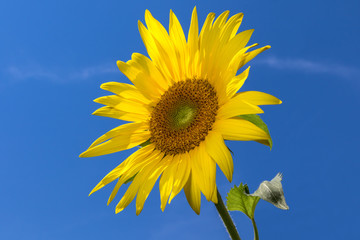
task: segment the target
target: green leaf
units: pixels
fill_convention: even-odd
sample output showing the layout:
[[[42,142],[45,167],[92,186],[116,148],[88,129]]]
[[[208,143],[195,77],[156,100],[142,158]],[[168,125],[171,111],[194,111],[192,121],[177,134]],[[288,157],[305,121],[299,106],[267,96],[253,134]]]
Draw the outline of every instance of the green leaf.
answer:
[[[235,186],[231,189],[227,196],[227,206],[228,210],[233,211],[241,211],[251,219],[254,219],[254,214],[256,206],[260,198],[256,196],[249,195],[249,191],[248,186],[241,183],[239,187]]]
[[[149,138],[148,140],[144,142],[137,146],[140,148],[142,148],[150,144],[151,142],[151,141]],[[132,182],[135,177],[136,177],[137,173],[135,175],[130,178],[126,181],[123,183],[126,184]]]
[[[150,144],[151,142],[151,141],[149,138],[148,140],[140,144],[139,147],[142,148]]]
[[[259,115],[253,114],[249,114],[245,115],[240,115],[239,117],[248,121],[252,123],[258,127],[266,132],[269,136],[270,137],[269,140],[258,140],[257,142],[261,143],[262,144],[266,145],[270,147],[271,150],[272,146],[272,140],[270,134],[270,133],[267,126],[263,120],[261,119]]]
[[[227,196],[227,206],[228,210],[233,211],[241,211],[251,219],[253,219],[256,206],[259,200],[262,199],[272,204],[276,207],[285,210],[290,209],[286,203],[282,186],[281,182],[282,180],[282,174],[278,173],[271,181],[263,181],[260,185],[258,189],[252,194],[249,193],[249,190],[247,185],[240,184],[239,187],[235,186],[230,190]]]
[[[137,174],[136,172],[136,174],[123,183],[124,184],[125,184],[129,183],[133,181]],[[120,175],[120,177],[121,177],[121,176]]]
[[[136,177],[137,173],[135,175],[130,178],[126,181],[123,183],[126,184],[132,182],[135,177]]]

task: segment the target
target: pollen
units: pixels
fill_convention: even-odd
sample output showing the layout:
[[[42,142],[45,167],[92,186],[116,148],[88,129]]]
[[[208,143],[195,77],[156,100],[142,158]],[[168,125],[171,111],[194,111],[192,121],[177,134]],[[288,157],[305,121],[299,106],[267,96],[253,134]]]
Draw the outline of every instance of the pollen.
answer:
[[[212,128],[218,109],[218,100],[215,89],[207,80],[199,79],[186,79],[188,80],[178,82],[174,84],[161,96],[160,100],[155,106],[151,114],[150,121],[150,128],[151,136],[150,141],[155,144],[156,148],[168,155],[174,155],[187,152],[198,146],[204,140],[208,133]]]

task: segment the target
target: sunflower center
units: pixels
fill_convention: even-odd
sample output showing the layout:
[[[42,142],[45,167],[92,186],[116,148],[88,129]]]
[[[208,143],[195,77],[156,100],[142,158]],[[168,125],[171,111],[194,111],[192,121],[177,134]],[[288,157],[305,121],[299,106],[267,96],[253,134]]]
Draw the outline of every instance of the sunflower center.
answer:
[[[196,113],[196,107],[191,105],[192,104],[181,104],[180,106],[176,107],[175,107],[173,112],[170,116],[170,121],[172,122],[172,126],[177,129],[181,129],[185,128],[190,125],[193,121],[195,117]]]
[[[199,145],[205,138],[211,129],[214,122],[218,108],[218,103],[216,93],[214,88],[207,80],[197,79],[187,79],[187,80],[176,83],[169,88],[161,97],[160,100],[154,108],[151,115],[150,122],[151,142],[155,144],[156,148],[169,155],[174,155],[187,152]]]

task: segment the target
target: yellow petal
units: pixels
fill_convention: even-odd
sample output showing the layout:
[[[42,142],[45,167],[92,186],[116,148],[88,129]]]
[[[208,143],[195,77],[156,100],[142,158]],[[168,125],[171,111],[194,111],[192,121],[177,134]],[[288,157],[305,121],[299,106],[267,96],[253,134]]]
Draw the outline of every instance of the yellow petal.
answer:
[[[229,11],[224,11],[215,21],[210,27],[210,29],[208,32],[204,31],[204,36],[203,34],[204,41],[203,41],[206,53],[208,53],[207,57],[203,59],[207,68],[209,77],[210,76],[214,76],[213,72],[217,66],[218,65],[217,61],[213,61],[212,57],[213,58],[218,60],[218,55],[219,51],[221,51],[224,44],[223,33],[223,29],[229,14]]]
[[[207,46],[203,44],[205,41],[204,37],[208,35],[212,24],[215,18],[215,13],[209,13],[204,23],[200,33],[200,45],[203,46]]]
[[[241,74],[238,79],[234,78],[238,70],[239,61],[241,62],[246,51],[251,48],[257,45],[257,44],[252,45],[244,48],[250,37],[253,30],[248,30],[241,33],[237,35],[228,43],[221,50],[219,56],[215,57],[218,60],[216,65],[212,66],[213,71],[211,76],[214,77],[214,84],[216,88],[219,93],[225,96],[219,96],[219,103],[222,104],[232,96],[227,95],[229,84],[233,92],[234,91],[233,87],[239,88],[243,85],[235,85],[234,87],[232,82],[231,86],[230,84],[234,79],[237,83],[241,80],[245,81],[246,78],[242,79],[245,75]],[[248,74],[248,70],[243,73]],[[219,82],[218,79],[223,79]]]
[[[168,57],[163,55],[166,54],[165,50],[158,44],[156,42],[149,30],[140,22],[142,21],[138,21],[138,26],[141,37],[147,50],[148,54],[156,66],[164,76],[167,81],[171,83],[174,81],[172,77],[171,73],[167,66],[167,64],[164,59],[166,59],[166,61],[169,61]],[[160,47],[160,49],[157,48]]]
[[[244,48],[249,41],[254,31],[254,29],[250,29],[241,32],[233,37],[228,43],[227,46],[227,51],[231,52],[231,50],[234,54],[234,55],[239,51]]]
[[[143,163],[145,159],[151,159],[151,153],[152,153],[154,149],[154,145],[151,144],[147,146],[142,148],[135,152],[131,155],[124,161],[105,176],[94,188],[90,193],[89,195],[97,191],[113,181],[117,179],[121,176],[128,170],[130,165],[130,168],[135,170],[134,172],[138,171],[142,168],[138,166],[138,169],[133,169],[136,167],[133,167],[134,163],[134,162],[139,163]],[[123,180],[124,178],[120,179]]]
[[[201,62],[200,75],[199,77],[208,79],[211,81],[214,79],[209,78],[210,72],[212,70],[211,66],[210,66],[213,61],[213,51],[211,51],[214,45],[218,46],[217,42],[218,38],[216,36],[214,31],[211,31],[212,24],[215,18],[215,14],[213,13],[209,13],[205,21],[201,31],[200,34],[200,40],[199,38],[200,46],[200,57],[199,61]]]
[[[166,30],[160,22],[153,17],[149,10],[146,10],[145,13],[145,20],[147,27],[152,34],[155,39],[160,40],[159,42],[163,44],[167,45],[167,47],[171,49],[172,48],[168,45],[171,45],[171,42],[168,34]]]
[[[81,154],[80,157],[93,157],[108,154],[117,152],[132,148],[146,141],[150,138],[150,133],[151,132],[147,131],[145,132],[128,134],[115,137],[103,143],[90,148]]]
[[[224,39],[227,41],[232,39],[236,34],[241,24],[243,17],[244,14],[243,13],[239,13],[237,14],[236,14],[229,19],[223,29],[224,35]]]
[[[183,79],[180,79],[178,64],[179,61],[176,55],[174,47],[166,30],[159,21],[158,22],[147,9],[145,12],[145,20],[147,27],[153,38],[157,48],[163,61],[170,73],[175,82]]]
[[[195,76],[197,61],[195,61],[195,56],[198,51],[199,35],[198,22],[197,11],[195,6],[192,13],[190,28],[189,26],[188,39],[189,59],[189,63],[188,74],[187,72],[188,77]]]
[[[122,171],[123,172],[122,179],[124,179],[124,181],[126,181],[133,177],[135,175],[142,169],[149,165],[153,164],[155,160],[153,159],[157,159],[163,153],[159,152],[161,151],[155,150],[153,152],[146,157],[139,157],[136,159],[134,158],[125,165]],[[150,144],[152,149],[153,148],[156,147],[152,144]],[[146,156],[147,155],[142,154],[144,156]]]
[[[236,54],[234,55],[231,50],[229,56],[225,58],[227,59],[230,57],[231,59],[230,63],[226,60],[223,60],[224,63],[225,61],[227,68],[227,69],[224,73],[223,71],[222,78],[223,80],[225,85],[227,85],[236,74],[239,68],[238,67],[240,62],[243,60],[244,56],[248,50],[254,47],[258,46],[258,44],[256,43],[254,44],[243,48],[237,52],[233,52]]]
[[[219,16],[215,21],[213,25],[212,24],[212,29],[223,29],[224,26],[229,15],[230,11],[226,10],[228,11],[225,11],[221,14]]]
[[[249,30],[247,30],[242,32],[238,34],[234,37],[227,43],[225,44],[221,53],[221,61],[219,58],[219,62],[218,67],[221,70],[228,68],[231,63],[231,61],[235,58],[237,65],[235,66],[236,70],[238,70],[238,66],[240,59],[245,53],[247,48],[245,48],[246,45],[250,39],[251,36],[253,32],[253,29]]]
[[[124,112],[136,113],[137,114],[148,116],[150,115],[150,111],[148,108],[149,106],[133,100],[131,99],[127,99],[120,97],[116,95],[109,95],[111,96],[106,96],[100,97],[94,100],[94,102],[106,105],[114,108]]]
[[[121,97],[127,99],[131,99],[137,101],[139,101],[144,104],[149,104],[150,100],[145,97],[144,96],[141,92],[137,90],[135,86],[128,84],[116,82],[109,82],[102,84],[100,87],[101,89],[109,91],[116,94]]]
[[[90,148],[95,146],[105,141],[118,136],[123,135],[127,135],[129,134],[143,132],[143,131],[148,129],[149,127],[147,123],[142,122],[140,123],[132,123],[124,124],[113,129],[103,135],[93,142],[90,146]]]
[[[170,38],[174,46],[175,52],[178,59],[178,63],[179,73],[180,74],[179,78],[183,80],[186,79],[186,68],[188,68],[186,60],[187,60],[187,48],[185,36],[182,27],[175,14],[170,9],[170,15],[169,32]]]
[[[120,179],[122,178],[119,178],[118,181],[115,186],[110,196],[109,197],[107,204],[108,205],[112,202],[114,198],[117,194],[120,188],[124,182]]]
[[[212,78],[217,79],[222,75],[225,69],[227,69],[230,62],[233,57],[245,46],[248,41],[247,37],[247,33],[251,31],[245,31],[237,35],[233,39],[229,40],[232,34],[232,28],[237,24],[237,20],[241,22],[242,15],[235,15],[226,23],[224,27],[220,28],[215,27],[216,22],[215,21],[214,26],[211,30],[211,34],[208,39],[212,39],[212,47],[206,50],[212,54],[207,57],[206,61],[208,61],[210,73],[209,74]],[[221,82],[223,85],[223,81],[215,81],[214,84]],[[216,61],[211,61],[212,59],[216,59]]]
[[[119,179],[121,175],[121,171],[124,167],[126,163],[125,164],[126,159],[125,161],[115,168],[102,179],[92,190],[89,194],[89,196],[95,192],[99,190],[108,184],[112,182],[117,179]]]
[[[255,57],[259,54],[266,50],[271,48],[272,47],[268,45],[266,46],[265,46],[261,48],[254,50],[245,54],[244,55],[238,66],[238,70],[239,69]]]
[[[209,13],[206,19],[200,32],[199,40],[200,48],[200,55],[203,66],[203,71],[206,69],[204,69],[207,65],[204,61],[208,60],[209,58],[208,54],[209,55],[210,54],[209,50],[212,46],[214,42],[214,39],[210,39],[211,34],[211,30],[212,24],[215,18],[215,14],[213,13]]]
[[[231,99],[218,109],[217,119],[224,119],[247,114],[256,114],[263,113],[263,110],[256,105],[248,103],[242,98],[237,96]]]
[[[242,40],[238,36],[236,40],[229,41],[233,36],[233,31],[237,31],[236,26],[241,24],[242,14],[237,14],[233,16],[226,23],[226,20],[229,14],[229,11],[225,11],[217,18],[211,27],[211,14],[209,20],[204,26],[202,31],[201,48],[206,51],[201,53],[205,55],[203,60],[207,61],[205,64],[208,68],[209,72],[209,76],[214,76],[214,78],[217,78],[218,74],[226,68],[228,63],[231,59],[243,46],[239,47],[239,44],[242,44]],[[216,62],[211,60],[216,59]],[[208,25],[210,24],[210,30]]]
[[[119,203],[117,205],[115,209],[115,212],[116,214],[122,211],[123,210],[132,202],[136,195],[138,191],[138,190],[145,180],[146,175],[142,174],[141,175],[137,175],[134,180],[130,185],[124,195],[121,199]],[[148,172],[149,171],[145,172],[148,173]]]
[[[231,154],[229,150],[225,144],[222,135],[219,133],[214,131],[210,131],[212,132],[209,132],[204,142],[205,142],[206,146],[206,150],[211,157],[217,164],[224,174],[229,181],[230,182],[232,181],[233,171],[233,160]]]
[[[230,98],[234,96],[232,95],[235,95],[243,85],[249,74],[250,66],[247,69],[240,74],[232,78],[228,84],[227,83],[226,90],[227,96]]]
[[[165,161],[169,159],[162,159],[156,166],[152,168],[146,179],[139,189],[137,196],[136,203],[136,215],[140,214],[143,208],[145,202],[155,183],[163,171],[168,165],[169,161]]]
[[[157,157],[153,159],[152,164],[148,165],[141,170],[136,176],[131,184],[118,204],[117,204],[115,212],[118,213],[128,206],[135,197],[138,192],[139,188],[143,186],[146,182],[153,171],[156,167],[156,166],[159,162],[161,160],[162,156],[158,155]]]
[[[169,165],[163,172],[159,182],[159,186],[161,202],[161,208],[163,212],[164,210],[167,202],[172,191],[174,181],[174,177],[176,174],[178,163],[178,162],[173,161],[173,156],[168,155],[164,157],[164,162],[167,157],[169,159],[170,163]]]
[[[114,107],[123,99],[117,95],[107,95],[109,96],[105,96],[97,98],[93,100],[94,102],[98,103],[112,107]],[[121,110],[120,108],[119,110]]]
[[[98,109],[94,112],[91,114],[99,116],[109,117],[126,121],[136,122],[141,121],[145,121],[150,117],[146,115],[145,115],[128,112],[121,111],[112,107],[106,106],[105,106]]]
[[[186,42],[185,36],[182,28],[181,25],[176,16],[173,12],[174,11],[170,10],[170,20],[169,29],[170,37],[173,42],[180,52],[180,50],[185,50]]]
[[[218,203],[217,191],[217,187],[215,184],[215,187],[211,201],[216,204]]]
[[[197,184],[191,174],[185,186],[184,187],[184,191],[188,202],[192,209],[199,215],[200,213],[201,197],[201,193],[199,188]]]
[[[269,94],[261,92],[255,91],[245,91],[247,92],[242,92],[238,94],[237,94],[235,98],[241,99],[248,102],[252,104],[259,105],[273,105],[280,104],[283,102],[282,101],[275,97]]]
[[[139,68],[139,64],[131,60],[127,62],[117,61],[117,65],[119,69],[136,87],[144,96],[152,100],[158,99],[161,94],[163,93],[163,89],[158,86],[157,83],[151,80],[152,79],[147,73],[143,71],[138,69]]]
[[[106,96],[100,97],[94,100],[94,102],[109,106],[124,112],[130,112],[139,114],[144,115],[148,115],[151,113],[150,112],[147,105],[136,100],[123,98],[117,95],[108,95],[110,96]]]
[[[185,153],[180,155],[181,154],[176,155],[173,159],[173,161],[178,163],[177,169],[174,178],[174,182],[172,192],[169,199],[169,204],[170,204],[172,200],[182,189],[186,183],[189,177],[190,173],[190,165],[191,159],[188,153]]]
[[[195,180],[199,186],[200,189],[203,193],[208,201],[211,200],[216,182],[216,165],[214,161],[208,154],[206,151],[205,144],[204,142],[201,142],[199,146],[189,153],[191,159],[192,169],[192,175]]]
[[[243,119],[238,118],[234,118],[232,119],[226,119],[216,120],[213,126],[214,131],[219,131],[222,135],[225,140],[250,141],[261,140],[266,140],[270,138],[268,134],[264,131],[255,125]]]
[[[167,89],[170,82],[168,82],[150,59],[143,55],[139,53],[133,53],[132,56],[133,65],[147,76],[147,80],[149,85],[153,85],[165,90]]]
[[[139,181],[135,182],[136,181],[133,181],[118,204],[117,205],[115,209],[115,212],[116,214],[120,212],[126,208],[132,201],[135,197],[140,186],[143,182]],[[138,177],[137,175],[135,179]],[[142,180],[144,180],[143,178]]]
[[[132,161],[128,161],[128,162],[123,168],[123,169],[119,172],[123,174],[119,179],[119,180],[112,192],[109,198],[108,203],[109,204],[113,199],[117,193],[122,184],[123,184],[138,174],[138,172],[147,167],[153,165],[155,161],[160,155],[162,156],[160,152],[156,151],[155,151],[147,157],[142,159],[138,158],[138,159]]]

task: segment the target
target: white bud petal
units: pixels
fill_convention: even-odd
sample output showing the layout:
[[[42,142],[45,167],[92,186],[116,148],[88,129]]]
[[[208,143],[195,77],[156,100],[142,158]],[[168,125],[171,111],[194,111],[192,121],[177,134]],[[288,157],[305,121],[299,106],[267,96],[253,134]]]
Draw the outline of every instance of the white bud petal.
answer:
[[[269,202],[278,208],[285,210],[289,209],[288,205],[286,204],[283,190],[281,182],[282,178],[282,174],[278,173],[270,182],[268,181],[263,181],[260,185],[258,189],[252,194],[250,195],[255,196],[257,196],[264,200]]]

